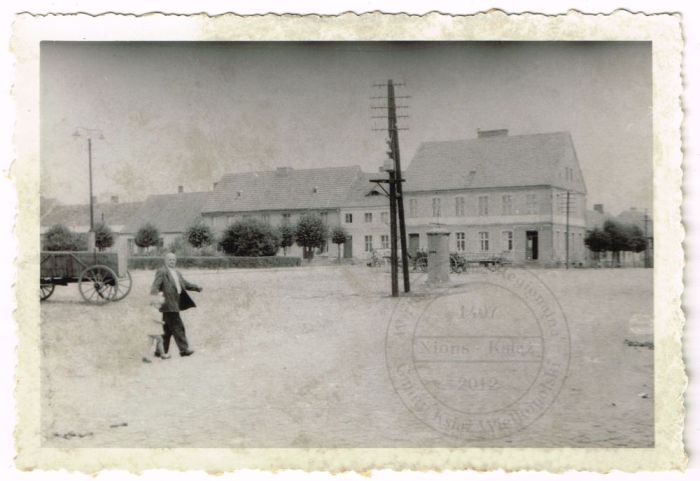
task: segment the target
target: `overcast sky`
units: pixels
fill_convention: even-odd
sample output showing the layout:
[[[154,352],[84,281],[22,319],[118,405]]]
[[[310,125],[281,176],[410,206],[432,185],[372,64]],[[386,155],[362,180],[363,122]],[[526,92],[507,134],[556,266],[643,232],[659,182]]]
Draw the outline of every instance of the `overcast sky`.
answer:
[[[174,193],[180,184],[188,191],[208,190],[226,172],[274,169],[279,166],[308,167],[356,165],[371,173],[383,162],[385,134],[371,130],[386,124],[372,119],[371,96],[386,93],[370,86],[390,78],[407,84],[396,93],[412,97],[400,102],[410,106],[400,138],[404,166],[408,165],[421,141],[474,138],[478,129],[507,128],[511,134],[570,131],[588,189],[588,204],[601,203],[613,214],[630,207],[651,208],[652,167],[651,80],[651,43],[596,42],[572,43],[489,43],[463,42],[439,43],[43,43],[41,53],[41,194],[68,203],[83,203],[89,200],[86,137],[73,138],[77,126],[101,129],[105,140],[93,139],[94,191],[101,198],[117,194],[123,201],[144,199],[149,194]]]

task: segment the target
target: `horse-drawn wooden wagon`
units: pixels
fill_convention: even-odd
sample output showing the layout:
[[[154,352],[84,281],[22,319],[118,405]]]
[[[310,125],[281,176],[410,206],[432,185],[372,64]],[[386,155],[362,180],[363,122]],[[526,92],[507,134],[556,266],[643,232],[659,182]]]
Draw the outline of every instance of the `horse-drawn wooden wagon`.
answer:
[[[40,266],[40,298],[43,302],[52,295],[57,285],[65,286],[71,283],[78,283],[79,292],[86,303],[101,304],[112,301],[118,301],[126,297],[131,290],[132,280],[127,268],[127,256],[112,252],[66,251],[42,251]]]

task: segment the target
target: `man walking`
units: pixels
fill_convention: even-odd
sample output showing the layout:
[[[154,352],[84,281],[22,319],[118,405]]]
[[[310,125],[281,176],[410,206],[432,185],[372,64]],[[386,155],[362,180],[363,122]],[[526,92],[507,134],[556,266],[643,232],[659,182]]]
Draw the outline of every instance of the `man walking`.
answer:
[[[196,306],[186,290],[201,292],[202,288],[185,280],[179,271],[175,269],[177,261],[175,254],[169,252],[164,259],[164,266],[157,270],[150,294],[155,295],[159,292],[163,293],[164,301],[161,308],[163,324],[163,350],[167,355],[171,336],[175,338],[181,356],[190,356],[195,352],[189,348],[183,323],[179,312]]]

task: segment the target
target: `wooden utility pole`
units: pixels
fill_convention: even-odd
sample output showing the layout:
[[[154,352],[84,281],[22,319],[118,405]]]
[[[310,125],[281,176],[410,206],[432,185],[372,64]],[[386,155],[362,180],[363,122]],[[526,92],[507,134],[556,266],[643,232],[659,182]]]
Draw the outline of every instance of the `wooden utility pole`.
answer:
[[[392,170],[388,171],[389,177],[389,189],[390,211],[390,231],[391,253],[391,273],[392,297],[398,297],[399,293],[398,281],[397,230],[397,194],[397,190],[396,173]]]
[[[385,166],[383,170],[389,174],[389,179],[373,179],[369,181],[375,183],[381,187],[389,198],[390,205],[391,266],[392,270],[392,296],[398,296],[398,238],[400,238],[404,291],[410,293],[410,282],[404,210],[402,182],[404,182],[401,169],[398,131],[407,129],[398,127],[396,119],[408,117],[404,115],[397,115],[396,110],[407,106],[396,106],[396,98],[410,98],[406,96],[395,96],[394,87],[403,85],[389,79],[386,84],[374,84],[373,87],[387,87],[387,96],[370,97],[373,99],[381,99],[387,101],[386,105],[372,106],[372,109],[387,109],[387,129],[374,129],[388,132],[388,149],[387,154],[391,165]],[[389,192],[387,192],[381,184],[389,183]],[[384,119],[383,115],[371,117]]]
[[[401,258],[403,274],[404,292],[410,292],[410,283],[405,222],[402,183],[402,174],[400,157],[399,140],[397,121],[395,94],[393,80],[389,79],[387,83],[388,128],[390,143],[391,157],[394,161],[394,172],[396,183],[396,203],[398,218],[401,248]],[[393,221],[395,215],[391,213]]]

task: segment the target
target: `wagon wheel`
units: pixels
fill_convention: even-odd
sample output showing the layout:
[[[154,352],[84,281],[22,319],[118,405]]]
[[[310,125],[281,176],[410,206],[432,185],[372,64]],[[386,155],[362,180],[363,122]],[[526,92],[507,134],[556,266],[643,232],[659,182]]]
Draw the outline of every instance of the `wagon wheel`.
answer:
[[[129,293],[132,287],[132,278],[129,272],[127,271],[125,276],[119,278],[116,288],[116,293],[112,301],[119,301],[126,297]]]
[[[43,301],[49,298],[53,293],[55,288],[55,284],[41,284],[40,287],[40,300]]]
[[[81,273],[79,280],[79,288],[81,295],[87,303],[102,304],[113,300],[118,290],[118,282],[117,277],[114,271],[108,267],[103,265],[95,265],[87,268]]]

